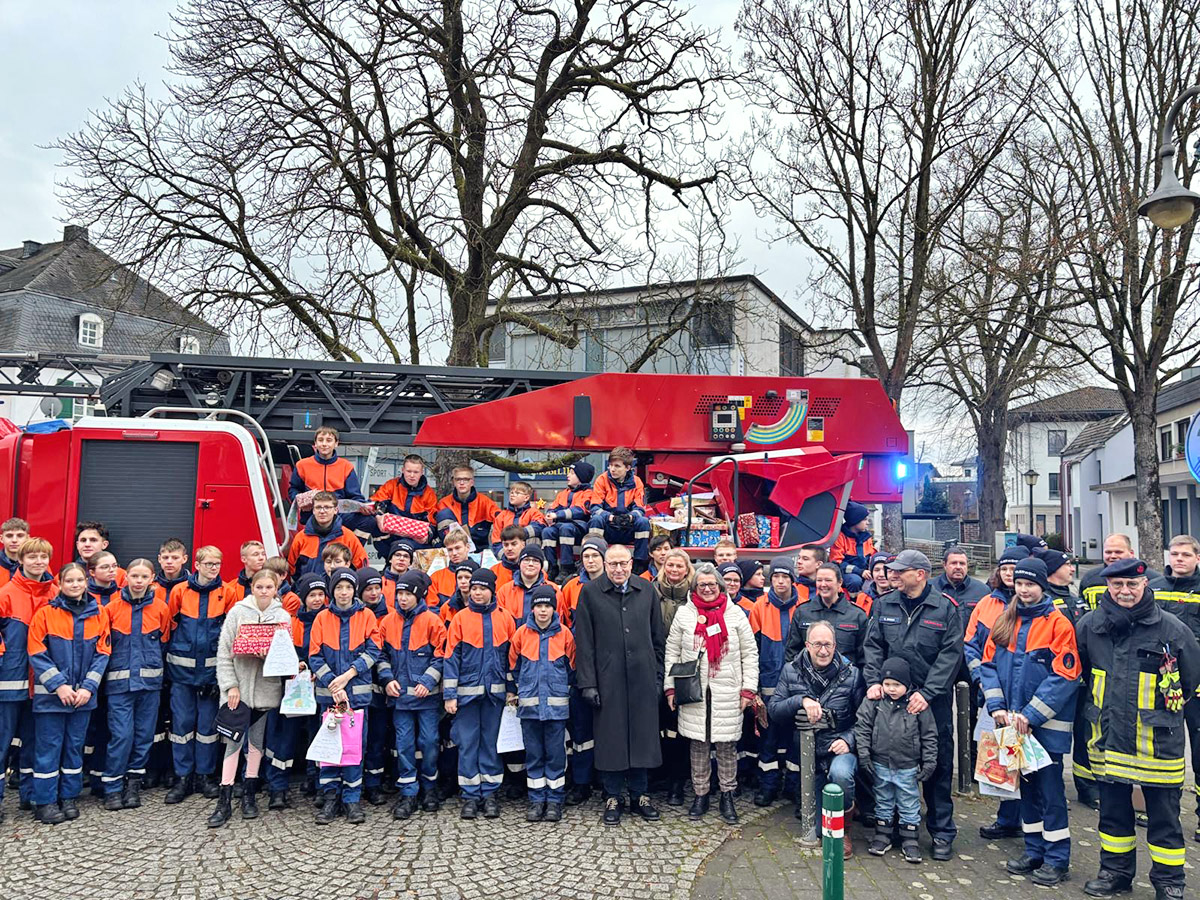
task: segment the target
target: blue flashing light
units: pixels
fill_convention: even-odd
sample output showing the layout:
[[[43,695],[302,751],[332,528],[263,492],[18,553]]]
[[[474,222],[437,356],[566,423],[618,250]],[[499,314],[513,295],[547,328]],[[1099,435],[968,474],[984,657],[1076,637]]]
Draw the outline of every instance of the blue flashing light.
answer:
[[[904,480],[908,475],[908,463],[904,460],[898,460],[895,464],[895,475],[897,480]]]

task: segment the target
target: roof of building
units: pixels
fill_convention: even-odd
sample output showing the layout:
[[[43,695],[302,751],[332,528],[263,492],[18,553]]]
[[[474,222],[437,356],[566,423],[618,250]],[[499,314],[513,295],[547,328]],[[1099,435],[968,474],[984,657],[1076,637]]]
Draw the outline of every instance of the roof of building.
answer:
[[[1125,412],[1099,421],[1090,423],[1063,449],[1061,456],[1065,459],[1081,459],[1102,446],[1112,437],[1129,424],[1130,418]]]
[[[90,243],[85,229],[67,225],[63,241],[43,244],[28,241],[24,247],[0,251],[0,294],[18,291],[27,291],[75,301],[100,309],[162,321],[170,324],[220,335],[221,331],[189,311],[170,297]]]
[[[1156,402],[1156,412],[1163,413],[1200,399],[1200,377],[1191,377],[1162,387],[1159,391]]]
[[[1046,422],[1076,420],[1103,419],[1124,412],[1124,405],[1118,392],[1114,389],[1092,386],[1087,386],[1013,408],[1009,414],[1016,422]]]

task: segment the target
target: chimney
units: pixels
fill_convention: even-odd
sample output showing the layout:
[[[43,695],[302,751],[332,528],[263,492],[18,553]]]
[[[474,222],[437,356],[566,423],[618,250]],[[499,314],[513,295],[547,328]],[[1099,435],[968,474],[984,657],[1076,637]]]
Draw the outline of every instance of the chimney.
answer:
[[[42,247],[41,243],[30,240],[23,241],[23,248],[21,258],[26,259],[30,258],[36,254]]]
[[[89,236],[87,227],[75,225],[65,225],[63,233],[63,243],[68,244],[77,239],[81,239],[86,242]]]

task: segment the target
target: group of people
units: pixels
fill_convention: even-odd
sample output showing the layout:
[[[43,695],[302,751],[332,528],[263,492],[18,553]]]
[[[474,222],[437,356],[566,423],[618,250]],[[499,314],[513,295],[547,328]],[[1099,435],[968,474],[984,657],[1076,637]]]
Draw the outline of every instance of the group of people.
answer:
[[[655,821],[651,779],[659,779],[670,805],[683,805],[691,781],[691,819],[707,816],[713,792],[723,821],[737,822],[736,798],[748,790],[759,807],[834,783],[871,828],[869,852],[920,862],[921,791],[934,860],[950,859],[956,830],[952,795],[954,686],[973,684],[978,715],[1038,739],[1052,763],[1021,778],[1020,800],[1003,801],[984,838],[1024,838],[1007,869],[1048,887],[1067,879],[1071,854],[1062,760],[1069,753],[1079,799],[1100,814],[1101,870],[1083,889],[1104,898],[1129,890],[1135,869],[1134,785],[1145,799],[1152,879],[1161,900],[1182,898],[1184,847],[1179,811],[1187,733],[1196,765],[1200,667],[1200,542],[1186,535],[1171,540],[1168,575],[1151,572],[1119,534],[1105,540],[1104,565],[1073,594],[1073,562],[1029,535],[1004,552],[988,585],[971,578],[965,552],[949,548],[939,578],[922,552],[876,553],[866,508],[851,502],[833,548],[812,545],[762,566],[722,540],[711,563],[697,563],[662,536],[639,543],[645,502],[627,450],[614,450],[600,479],[583,461],[572,466],[568,486],[545,511],[515,484],[507,510],[491,510],[464,469],[454,470],[454,493],[437,502],[414,458],[357,513],[424,517],[445,552],[445,566],[427,574],[417,564],[419,543],[357,527],[338,512],[339,491],[356,492],[353,469],[337,465],[337,437],[324,428],[315,441],[316,462],[297,468],[311,515],[283,557],[268,558],[261,542],[244,543],[239,574],[223,583],[217,547],[188,548],[165,540],[157,557],[117,565],[102,522],[79,523],[73,561],[50,573],[53,548],[17,518],[4,522],[0,570],[0,736],[24,806],[49,825],[78,817],[78,799],[89,779],[109,811],[138,807],[144,785],[167,782],[166,803],[180,803],[195,791],[216,802],[207,823],[223,826],[239,799],[242,818],[256,818],[261,784],[273,810],[290,807],[289,779],[302,778],[319,824],[364,822],[366,807],[393,801],[394,818],[435,811],[456,792],[463,819],[498,817],[501,797],[525,796],[527,820],[555,822],[602,786],[604,824],[618,826],[625,811]],[[284,628],[314,685],[318,715],[290,717],[280,713],[284,679],[263,676],[263,652],[233,652],[240,628],[250,624]],[[304,750],[328,717],[349,718],[363,746],[359,763],[306,763]],[[800,785],[797,732],[814,730],[817,762],[812,784]],[[520,722],[524,751],[500,754],[496,744],[506,706]],[[385,568],[371,569],[356,531],[380,538]],[[500,562],[485,569],[471,554],[494,541]]]

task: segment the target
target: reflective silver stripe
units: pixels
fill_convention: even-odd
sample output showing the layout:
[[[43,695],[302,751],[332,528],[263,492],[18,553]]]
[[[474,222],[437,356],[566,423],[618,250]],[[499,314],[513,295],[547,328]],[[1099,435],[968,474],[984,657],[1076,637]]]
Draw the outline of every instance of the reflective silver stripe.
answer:
[[[356,659],[357,662],[361,662],[369,669],[374,666],[374,660],[367,652],[359,655]]]
[[[791,761],[792,760],[785,760],[785,766],[787,771],[800,772],[799,764]]]
[[[775,687],[763,687],[760,692],[763,697],[768,697],[773,695],[775,691]]]
[[[647,539],[651,536],[649,531],[640,531],[638,532],[634,532],[634,540]]]
[[[361,778],[354,781],[343,781],[343,788],[355,788],[361,786],[362,782]]]
[[[140,677],[145,678],[154,678],[161,677],[164,672],[163,667],[157,668],[142,668],[139,672]]]
[[[776,761],[767,762],[760,759],[759,764],[760,771],[773,771],[778,770],[779,766],[778,762]]]
[[[999,688],[993,688],[991,689],[985,689],[984,694],[985,698],[990,699],[1003,699],[1004,697],[1003,690]]]
[[[431,666],[425,670],[424,675],[432,679],[436,683],[441,680],[441,671],[436,668]]]
[[[1067,732],[1072,732],[1073,728],[1072,723],[1055,719],[1049,719],[1039,727],[1051,730]]]
[[[197,733],[195,736],[197,742],[205,744],[217,743],[218,737],[216,734],[208,735],[202,735]]]
[[[569,706],[569,697],[558,697],[556,696],[547,698],[547,705],[553,707]]]
[[[982,665],[982,659],[969,659],[967,662],[967,667],[969,671],[973,671],[978,668]]]
[[[60,670],[56,667],[52,666],[39,676],[38,680],[44,684],[47,684],[49,680],[50,680],[61,675]]]
[[[105,676],[105,681],[127,680],[131,677],[131,673],[127,670],[108,671]]]
[[[351,694],[357,694],[372,693],[374,688],[372,684],[359,684],[352,687]]]
[[[170,742],[178,744],[185,744],[189,741],[194,738],[195,734],[193,731],[186,734],[178,735],[172,732],[168,735]]]
[[[33,778],[45,779],[54,778],[58,776],[58,770],[54,771],[56,772],[46,773],[33,772]]]
[[[20,681],[0,681],[0,691],[10,690],[23,691],[28,691],[29,687],[29,683],[28,680],[22,680]]]
[[[547,786],[547,779],[544,777],[533,778],[528,776],[526,780],[527,786],[530,789],[543,788]]]
[[[400,784],[408,784],[415,783],[417,780],[416,776],[407,777],[405,776],[401,776],[396,780]]]
[[[1051,719],[1056,715],[1055,711],[1037,697],[1035,696],[1030,701],[1029,705],[1043,715],[1047,719]]]
[[[166,663],[188,668],[195,668],[196,664],[195,660],[190,658],[168,653],[166,656]]]
[[[458,679],[456,678],[454,679],[445,679],[444,684],[444,688],[456,688],[458,684]]]
[[[85,680],[90,680],[94,681],[98,683],[102,680],[102,673],[94,671],[89,671]]]
[[[483,686],[469,686],[467,687],[459,688],[457,692],[459,696],[481,696],[484,692]]]
[[[551,789],[555,789],[562,788],[565,784],[565,777],[560,777],[556,779],[546,779],[546,786]]]
[[[210,658],[206,658],[205,663],[205,667],[209,668],[214,667],[218,664],[218,660],[215,656]]]
[[[327,675],[333,674],[331,668],[327,665],[322,665],[315,674],[317,678],[321,678]]]
[[[594,740],[590,740],[588,741],[575,743],[573,745],[575,752],[582,752],[594,749]]]
[[[493,693],[503,694],[507,693],[507,685],[503,684],[492,684],[490,687],[490,692]]]
[[[34,695],[47,695],[51,692],[47,688],[40,684],[35,684],[33,690]]]
[[[467,777],[459,775],[458,782],[461,786],[473,786],[481,784],[482,776],[478,775]]]
[[[1027,834],[1039,833],[1043,833],[1043,822],[1039,821],[1034,823],[1022,823],[1022,831]]]
[[[497,775],[481,774],[480,778],[484,783],[495,784],[501,784],[503,781],[503,774]]]
[[[530,698],[519,698],[519,706],[524,707],[536,707],[539,703],[539,698],[535,697]]]
[[[82,774],[82,767],[78,768],[73,768],[69,769],[65,768],[61,770],[62,774],[67,775]]]
[[[1062,829],[1056,830],[1043,831],[1043,840],[1051,842],[1070,839],[1070,827]]]

